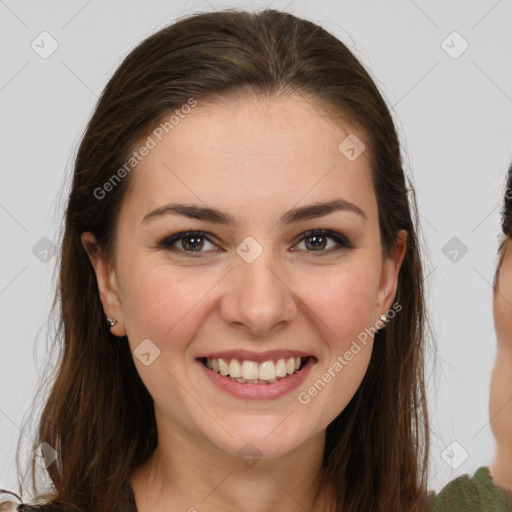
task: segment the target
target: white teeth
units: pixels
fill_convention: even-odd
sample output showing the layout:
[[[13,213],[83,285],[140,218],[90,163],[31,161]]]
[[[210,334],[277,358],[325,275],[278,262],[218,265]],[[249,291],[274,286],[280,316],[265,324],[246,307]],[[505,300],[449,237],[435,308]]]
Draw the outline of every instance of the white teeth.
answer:
[[[255,361],[245,360],[241,362],[237,359],[228,360],[220,358],[206,358],[205,363],[207,367],[224,376],[228,376],[241,383],[271,383],[283,378],[294,373],[299,370],[302,360],[300,357],[290,357],[276,360],[268,360],[259,364]]]
[[[279,377],[285,377],[287,374],[287,367],[285,359],[280,359],[277,361],[276,368],[276,376]]]
[[[258,379],[259,372],[258,367],[258,363],[251,361],[244,360],[242,364],[242,377],[247,380],[251,380]]]
[[[242,367],[237,359],[232,359],[230,362],[229,369],[229,373],[230,377],[234,378],[238,378],[242,377]]]
[[[259,379],[262,380],[268,381],[276,378],[276,371],[275,367],[274,362],[270,360],[271,361],[266,361],[260,364],[259,367]]]
[[[221,358],[219,358],[218,361],[219,366],[220,374],[225,376],[228,375],[229,371],[229,366],[225,360]]]

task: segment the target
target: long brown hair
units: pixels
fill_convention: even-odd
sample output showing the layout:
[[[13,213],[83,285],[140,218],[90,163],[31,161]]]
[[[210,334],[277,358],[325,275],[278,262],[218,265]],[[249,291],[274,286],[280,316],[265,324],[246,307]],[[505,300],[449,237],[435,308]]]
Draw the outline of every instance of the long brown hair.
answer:
[[[144,40],[127,56],[105,87],[86,129],[77,154],[71,191],[68,200],[60,258],[59,286],[55,304],[60,305],[58,338],[60,359],[41,417],[34,449],[45,441],[58,452],[58,459],[46,468],[53,489],[38,497],[71,510],[119,511],[123,487],[134,470],[148,459],[158,443],[152,399],[136,371],[126,338],[119,340],[106,329],[96,278],[79,236],[86,231],[94,232],[103,253],[111,256],[115,241],[117,215],[130,181],[129,172],[105,194],[97,193],[125,164],[135,147],[161,120],[194,98],[199,102],[224,98],[230,94],[254,93],[265,96],[298,93],[330,115],[360,130],[367,145],[378,209],[383,252],[388,254],[401,228],[408,232],[406,255],[401,268],[395,301],[403,307],[400,313],[377,335],[368,371],[351,402],[327,428],[323,470],[335,490],[337,511],[418,511],[426,490],[429,440],[424,375],[425,311],[422,268],[419,256],[414,192],[405,179],[397,133],[390,113],[372,78],[348,48],[338,39],[314,23],[272,9],[254,13],[231,9],[220,12],[202,13],[181,19]],[[36,494],[35,464],[32,460],[32,484]]]

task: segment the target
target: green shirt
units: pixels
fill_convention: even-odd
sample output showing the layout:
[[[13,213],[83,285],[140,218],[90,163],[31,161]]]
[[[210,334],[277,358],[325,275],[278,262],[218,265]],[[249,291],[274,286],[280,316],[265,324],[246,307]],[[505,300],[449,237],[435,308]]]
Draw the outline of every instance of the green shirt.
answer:
[[[496,486],[490,476],[488,467],[480,467],[471,478],[466,475],[457,478],[450,482],[442,489],[438,495],[432,495],[430,505],[429,512],[503,512],[512,511],[512,491],[506,490]]]

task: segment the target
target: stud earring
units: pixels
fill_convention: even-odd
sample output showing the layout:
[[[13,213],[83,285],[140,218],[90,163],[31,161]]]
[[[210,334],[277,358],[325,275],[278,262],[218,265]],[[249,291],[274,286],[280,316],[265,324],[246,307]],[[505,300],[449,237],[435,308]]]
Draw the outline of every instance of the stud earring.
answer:
[[[389,321],[387,314],[383,313],[385,314],[380,315],[379,319],[382,324],[378,329],[379,331],[385,328],[385,327]],[[378,320],[377,322],[379,322]]]
[[[107,323],[109,327],[110,328],[116,325],[117,321],[116,319],[107,317]]]

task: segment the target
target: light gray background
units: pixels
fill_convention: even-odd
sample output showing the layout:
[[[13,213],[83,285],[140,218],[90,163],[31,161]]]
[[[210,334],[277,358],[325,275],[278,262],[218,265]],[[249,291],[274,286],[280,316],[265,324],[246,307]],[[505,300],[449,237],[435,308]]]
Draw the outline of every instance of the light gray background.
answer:
[[[0,487],[15,489],[14,449],[24,420],[32,419],[30,407],[40,379],[46,375],[46,321],[54,289],[55,256],[44,262],[45,252],[31,249],[46,238],[57,244],[73,159],[80,137],[99,94],[122,58],[140,41],[178,16],[226,7],[261,8],[270,4],[321,24],[349,45],[370,71],[392,109],[403,145],[405,163],[417,189],[425,254],[429,307],[438,345],[437,368],[429,367],[429,395],[432,426],[431,489],[438,490],[452,478],[491,463],[494,447],[488,420],[489,379],[495,355],[491,284],[496,261],[500,209],[504,191],[505,171],[512,157],[512,0],[495,0],[436,2],[423,0],[371,1],[287,1],[209,3],[205,1],[30,1],[0,0],[0,215],[1,237],[0,293],[2,366],[0,377]],[[43,60],[30,46],[44,30],[50,33],[60,46],[51,56]],[[453,236],[468,248],[453,261],[443,253],[443,248]],[[467,460],[458,445],[451,453],[451,467],[442,451],[455,440],[468,454]],[[451,57],[465,44],[453,32],[457,31],[470,46],[457,58]],[[26,444],[32,434],[28,425],[21,434]]]

